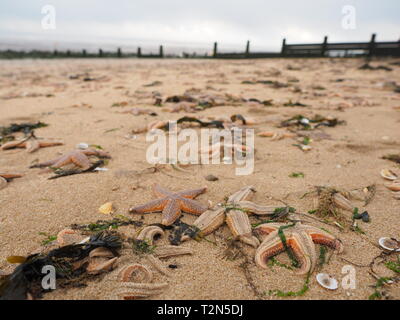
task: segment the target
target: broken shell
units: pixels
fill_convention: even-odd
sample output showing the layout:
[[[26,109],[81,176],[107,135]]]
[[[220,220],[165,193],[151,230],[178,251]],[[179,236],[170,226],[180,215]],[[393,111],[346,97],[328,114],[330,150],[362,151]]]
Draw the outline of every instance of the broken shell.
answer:
[[[133,264],[125,267],[119,272],[118,277],[121,282],[147,283],[151,282],[153,278],[153,274],[145,265],[139,264]]]
[[[392,183],[386,184],[385,183],[386,188],[387,188],[393,191],[400,191],[400,182],[399,180],[397,181],[393,181]]]
[[[344,210],[346,210],[352,212],[353,212],[355,208],[350,201],[341,194],[340,193],[336,193],[333,195],[333,199],[336,206]]]
[[[113,206],[112,202],[108,202],[104,204],[99,208],[99,212],[103,214],[111,214],[113,211]]]
[[[179,246],[167,245],[163,246],[157,246],[154,250],[154,255],[157,257],[161,258],[165,258],[173,256],[183,255],[188,254],[192,254],[193,252],[191,249]]]
[[[383,237],[379,239],[379,245],[384,249],[390,251],[397,250],[395,251],[400,251],[400,242],[388,237]]]
[[[398,179],[398,177],[394,172],[389,169],[382,169],[380,172],[381,176],[385,179],[394,181],[394,180]]]
[[[152,246],[154,241],[157,236],[161,236],[161,238],[164,234],[164,232],[160,227],[156,226],[148,226],[143,229],[142,229],[137,238],[137,240],[148,241],[148,243]]]
[[[400,200],[400,192],[393,192],[393,194],[394,198]]]
[[[338,287],[338,281],[334,278],[327,274],[323,273],[319,273],[318,275],[317,273],[316,279],[319,284],[320,285],[325,288],[331,290],[336,290]]]

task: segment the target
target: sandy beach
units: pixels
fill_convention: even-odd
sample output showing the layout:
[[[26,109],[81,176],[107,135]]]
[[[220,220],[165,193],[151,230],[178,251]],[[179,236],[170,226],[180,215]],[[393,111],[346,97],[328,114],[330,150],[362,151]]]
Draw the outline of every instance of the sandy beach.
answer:
[[[0,150],[0,172],[18,172],[24,176],[8,182],[6,187],[0,190],[0,271],[10,274],[17,265],[6,262],[8,256],[25,256],[50,249],[41,243],[47,238],[43,234],[54,235],[73,224],[85,224],[122,215],[149,224],[161,222],[161,215],[157,213],[138,215],[128,213],[129,209],[154,199],[150,186],[156,183],[172,191],[207,187],[207,191],[195,199],[206,206],[210,200],[214,205],[242,187],[252,185],[256,191],[251,201],[264,205],[287,204],[295,209],[303,223],[323,228],[339,238],[344,246],[344,252],[339,255],[328,249],[329,260],[310,276],[309,289],[304,295],[285,297],[269,294],[269,290],[300,291],[306,278],[278,265],[263,270],[254,263],[255,248],[242,243],[237,244],[243,256],[233,259],[225,258],[232,235],[226,223],[202,240],[188,240],[179,245],[192,249],[193,254],[162,259],[169,270],[169,277],[154,271],[153,283],[168,283],[168,287],[152,299],[368,299],[377,280],[370,273],[369,263],[383,251],[377,243],[380,237],[400,238],[400,202],[386,186],[380,174],[381,169],[389,169],[400,176],[400,165],[381,158],[390,154],[400,154],[400,66],[397,59],[371,61],[370,67],[385,66],[374,70],[359,69],[366,61],[362,59],[324,59],[198,60],[170,59],[72,59],[0,61],[0,127],[16,123],[45,122],[48,126],[34,130],[36,137],[63,140],[64,145],[42,148],[30,154],[24,149]],[[248,120],[247,127],[255,130],[254,173],[241,176],[235,174],[235,164],[186,165],[182,171],[169,166],[157,171],[145,171],[153,165],[146,162],[146,132],[135,133],[137,129],[156,120],[176,120],[184,116],[196,117],[206,121],[229,117],[238,113]],[[329,186],[349,191],[362,190],[373,185],[375,191],[369,203],[353,200],[360,212],[368,211],[371,222],[357,221],[359,231],[338,227],[309,212],[315,208],[315,197],[304,195],[314,190],[316,186]],[[100,146],[113,157],[105,165],[107,171],[79,174],[48,181],[52,173],[40,173],[40,169],[28,169],[32,164],[53,159],[74,149],[78,143]],[[144,258],[126,247],[122,251],[115,269],[86,283],[85,287],[58,289],[44,295],[42,299],[109,299],[118,284],[116,276],[121,268],[131,263],[146,263]],[[164,102],[167,97],[183,95],[187,90],[234,99],[202,110],[170,112],[176,104]],[[322,126],[307,132],[279,126],[282,122],[297,115],[312,119],[317,115],[341,122],[334,126]],[[315,276],[319,271],[329,274],[338,280],[339,288],[333,292],[318,285]],[[353,289],[342,288],[343,266],[354,266],[357,286]],[[391,299],[400,299],[400,285],[398,281],[383,289]],[[111,201],[115,209],[111,215],[99,214],[99,206]],[[261,137],[256,134],[267,131],[296,134],[286,137]],[[117,230],[127,236],[135,236],[140,227],[124,226]],[[309,152],[296,146],[303,137],[299,134],[309,135]],[[157,115],[122,113],[133,108],[149,109]],[[395,276],[393,272],[381,265],[376,268],[380,276]],[[190,225],[198,217],[184,212],[181,220]],[[285,264],[291,263],[285,252],[275,258]],[[166,236],[157,241],[157,246],[170,243]],[[250,215],[251,224],[259,223],[263,219]],[[206,175],[214,175],[219,180],[207,182]],[[155,97],[162,97],[161,106],[154,105]],[[353,213],[342,211],[350,221]]]

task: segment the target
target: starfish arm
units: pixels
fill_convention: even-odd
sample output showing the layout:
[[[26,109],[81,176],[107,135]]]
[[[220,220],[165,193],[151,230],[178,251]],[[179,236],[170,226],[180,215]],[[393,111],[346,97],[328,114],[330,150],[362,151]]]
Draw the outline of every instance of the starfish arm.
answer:
[[[261,243],[261,244],[256,251],[255,256],[255,261],[258,266],[265,269],[267,266],[268,259],[284,251],[285,249],[283,244],[278,235],[277,231],[276,231],[272,233]]]
[[[110,154],[107,152],[98,149],[94,149],[90,148],[89,149],[81,150],[78,151],[88,156],[96,156],[100,158],[111,158]]]
[[[153,194],[157,197],[163,197],[170,196],[174,193],[172,193],[166,189],[157,184],[154,184],[152,187]]]
[[[169,199],[166,204],[162,212],[162,224],[168,226],[174,223],[181,214],[181,210],[178,201],[174,199]]]
[[[274,223],[263,223],[265,224],[258,225],[254,230],[255,234],[261,237],[263,241],[269,234],[270,234],[275,231],[279,231],[277,230],[284,224]]]
[[[25,146],[28,153],[32,153],[40,149],[40,145],[38,141],[35,139],[31,139],[26,142],[26,146]]]
[[[64,159],[65,156],[61,156],[55,159],[51,160],[36,164],[32,165],[31,168],[40,168],[52,166],[54,165],[63,159]]]
[[[241,189],[233,194],[228,198],[228,203],[235,203],[240,201],[245,200],[251,195],[254,190],[253,186],[246,186]]]
[[[48,141],[42,140],[44,141],[39,141],[40,147],[45,147],[56,146],[63,145],[63,142],[59,141]]]
[[[274,214],[275,210],[278,206],[267,206],[259,205],[250,201],[247,201],[243,200],[241,201],[236,203],[235,206],[240,208],[245,211],[249,214],[264,215],[270,215]]]
[[[316,262],[316,258],[315,247],[310,237],[304,237],[295,231],[289,239],[287,239],[288,245],[292,250],[297,260],[300,264],[300,269],[296,270],[296,274],[301,275],[306,274],[314,269]]]
[[[24,141],[11,141],[2,145],[1,148],[2,150],[6,150],[14,148],[25,148],[26,146],[26,142]]]
[[[88,169],[91,165],[91,163],[89,159],[85,154],[78,152],[76,152],[70,156],[68,160],[77,166],[78,166],[85,170],[86,169]]]
[[[205,192],[208,189],[205,187],[202,188],[189,190],[187,190],[176,193],[182,197],[190,199],[192,199],[201,194]]]
[[[182,199],[177,201],[179,201],[180,208],[185,212],[190,213],[195,215],[199,215],[206,211],[208,209],[207,208],[197,201],[190,199]]]
[[[157,199],[149,202],[143,205],[130,208],[129,212],[130,211],[132,213],[147,213],[151,212],[162,211],[167,202],[168,201],[164,198],[162,199]]]
[[[309,234],[312,239],[314,243],[318,244],[325,245],[333,249],[338,253],[344,252],[343,251],[344,247],[341,241],[332,235],[325,231],[321,229],[311,226],[302,226],[307,233]]]
[[[4,173],[0,172],[0,177],[2,177],[6,179],[10,179],[22,177],[24,175],[17,173]]]

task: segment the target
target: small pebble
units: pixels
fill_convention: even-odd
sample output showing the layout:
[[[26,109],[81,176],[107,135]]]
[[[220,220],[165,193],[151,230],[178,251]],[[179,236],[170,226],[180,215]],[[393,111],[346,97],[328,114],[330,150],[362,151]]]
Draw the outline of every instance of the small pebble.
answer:
[[[208,181],[215,181],[219,180],[219,178],[211,174],[206,176],[205,175],[205,179]]]

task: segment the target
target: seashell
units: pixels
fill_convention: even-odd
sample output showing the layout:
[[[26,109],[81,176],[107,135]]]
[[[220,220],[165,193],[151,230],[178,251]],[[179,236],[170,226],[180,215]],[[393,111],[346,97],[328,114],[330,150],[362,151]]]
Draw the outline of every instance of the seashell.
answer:
[[[385,179],[393,181],[398,179],[398,177],[394,172],[389,169],[382,169],[380,172],[381,176]]]
[[[149,268],[144,265],[140,264],[133,264],[125,267],[120,271],[118,275],[119,281],[124,282],[146,283],[147,283],[151,282],[153,278],[153,274],[149,269]]]
[[[385,184],[386,188],[387,188],[393,191],[400,191],[400,180],[395,181],[391,182],[393,183]]]
[[[103,214],[111,214],[113,211],[113,206],[112,202],[108,202],[104,204],[99,208],[99,212]]]
[[[153,243],[156,237],[159,236],[163,236],[164,234],[164,232],[160,227],[156,226],[148,226],[144,228],[143,228],[139,234],[137,238],[137,240],[144,240],[148,241],[150,245],[153,245]]]
[[[76,146],[77,150],[78,149],[84,150],[89,148],[89,144],[82,142],[80,144],[79,142]]]
[[[393,192],[393,195],[395,199],[400,200],[400,192],[399,191],[397,192]]]
[[[318,284],[325,288],[330,290],[334,290],[338,289],[338,282],[336,279],[329,275],[324,273],[320,273],[316,275],[316,279],[318,283]]]
[[[167,245],[163,246],[157,246],[154,250],[154,255],[157,257],[161,258],[165,258],[173,256],[183,255],[188,254],[192,254],[193,252],[191,249],[179,246]]]
[[[336,206],[344,210],[346,210],[352,212],[353,212],[355,207],[354,207],[350,201],[341,194],[339,193],[335,193],[333,196],[333,200]]]
[[[384,249],[390,251],[396,250],[396,251],[400,252],[400,242],[394,239],[386,237],[383,237],[378,240],[379,245]]]

